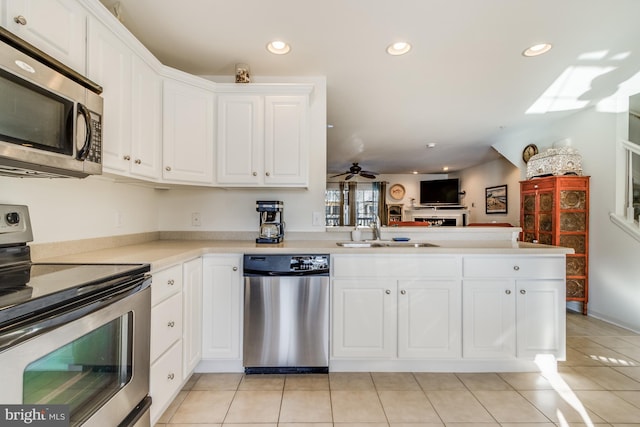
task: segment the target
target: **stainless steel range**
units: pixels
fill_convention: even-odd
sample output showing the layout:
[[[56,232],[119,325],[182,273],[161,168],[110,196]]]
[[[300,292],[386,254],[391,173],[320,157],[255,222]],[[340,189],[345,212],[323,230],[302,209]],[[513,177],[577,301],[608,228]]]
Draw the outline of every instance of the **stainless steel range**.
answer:
[[[0,205],[0,378],[4,379],[0,392],[0,404],[12,404],[24,411],[48,405],[62,405],[72,426],[150,426],[149,409],[151,402],[149,395],[150,266],[145,264],[44,264],[31,262],[28,242],[33,240],[27,206]],[[0,410],[0,426],[4,415]]]

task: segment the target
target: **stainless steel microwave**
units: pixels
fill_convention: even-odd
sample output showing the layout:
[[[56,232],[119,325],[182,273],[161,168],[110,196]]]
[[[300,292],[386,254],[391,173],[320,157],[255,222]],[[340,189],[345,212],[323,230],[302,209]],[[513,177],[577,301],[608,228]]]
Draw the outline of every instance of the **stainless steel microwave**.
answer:
[[[26,177],[72,177],[83,178],[89,175],[102,173],[102,122],[103,100],[100,95],[101,87],[11,33],[0,27],[0,175]]]

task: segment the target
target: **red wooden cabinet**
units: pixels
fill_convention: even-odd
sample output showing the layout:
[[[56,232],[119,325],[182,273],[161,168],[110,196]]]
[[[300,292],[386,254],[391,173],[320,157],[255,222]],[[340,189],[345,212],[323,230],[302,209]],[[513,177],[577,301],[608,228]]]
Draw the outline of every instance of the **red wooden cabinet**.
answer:
[[[523,230],[521,240],[525,242],[532,242],[574,248],[575,254],[567,255],[566,262],[566,301],[577,301],[582,302],[582,313],[587,314],[588,292],[589,204],[589,176],[552,176],[552,177],[536,178],[520,182],[520,225]]]

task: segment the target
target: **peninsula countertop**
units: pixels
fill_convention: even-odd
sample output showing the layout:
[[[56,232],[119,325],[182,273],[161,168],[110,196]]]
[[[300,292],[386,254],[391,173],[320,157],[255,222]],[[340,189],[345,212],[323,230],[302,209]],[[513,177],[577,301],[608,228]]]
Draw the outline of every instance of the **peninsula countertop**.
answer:
[[[382,247],[358,248],[337,246],[338,240],[287,240],[278,244],[259,244],[249,240],[155,240],[149,242],[127,245],[68,255],[50,257],[35,260],[39,262],[82,263],[149,263],[154,271],[207,254],[245,254],[294,253],[363,254],[493,254],[516,255],[553,255],[574,253],[574,249],[515,241],[481,240],[424,241],[438,246],[426,247]],[[411,242],[421,243],[420,239]]]

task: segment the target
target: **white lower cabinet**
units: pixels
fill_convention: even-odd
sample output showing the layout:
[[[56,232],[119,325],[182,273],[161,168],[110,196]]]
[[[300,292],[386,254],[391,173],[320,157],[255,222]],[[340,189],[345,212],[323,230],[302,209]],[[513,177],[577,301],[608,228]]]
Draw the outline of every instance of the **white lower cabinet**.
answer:
[[[370,256],[347,255],[334,257],[332,345],[332,358],[392,359],[441,358],[458,358],[461,353],[461,293],[459,259],[455,257],[426,256],[386,257],[378,258]],[[373,275],[394,277],[366,278]],[[434,277],[430,278],[429,270]]]
[[[191,374],[201,355],[201,302],[202,278],[201,257],[157,271],[152,271],[152,294],[150,356],[151,369],[150,374],[150,394],[152,398],[151,415],[152,425],[156,422],[178,393]]]
[[[392,280],[333,279],[333,304],[332,353],[334,357],[345,357],[388,358],[394,355],[396,348],[395,341],[397,326],[396,305],[396,283]]]
[[[548,257],[507,257],[468,256],[464,258],[463,305],[463,356],[467,358],[488,359],[534,359],[537,355],[550,354],[559,359],[565,359],[565,306],[564,302],[565,288],[564,272],[565,264],[564,256]]]
[[[202,357],[202,298],[203,280],[202,258],[197,258],[183,264],[183,375],[185,379],[192,373]]]
[[[415,280],[399,280],[398,311],[398,358],[459,358],[461,353],[461,316],[460,309],[461,291],[460,280],[433,280],[415,279]]]
[[[550,355],[561,361],[565,358],[565,326],[564,279],[565,255],[543,256],[539,254],[511,256],[503,254],[481,255],[379,255],[339,255],[332,257],[332,329],[330,370],[459,371],[529,371],[538,369],[535,360],[540,355]]]
[[[176,390],[180,390],[183,382],[182,371],[182,341],[177,341],[161,356],[151,364],[150,375],[150,394],[152,398],[152,404],[150,412],[151,416],[151,425],[155,424],[176,395]]]
[[[241,269],[242,261],[242,255],[238,254],[230,255],[207,255],[203,257],[203,277],[202,360],[201,365],[197,370],[206,372],[223,371],[242,371],[241,339],[242,333],[241,322],[243,286]]]

